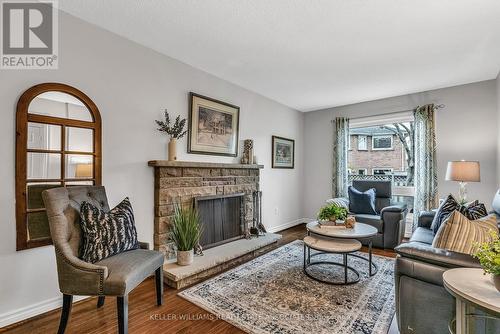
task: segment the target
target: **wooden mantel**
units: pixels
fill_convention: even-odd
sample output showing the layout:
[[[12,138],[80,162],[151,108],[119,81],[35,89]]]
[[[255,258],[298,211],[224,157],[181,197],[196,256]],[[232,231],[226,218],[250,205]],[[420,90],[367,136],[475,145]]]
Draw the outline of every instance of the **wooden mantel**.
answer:
[[[156,160],[152,160],[148,162],[148,166],[155,167],[166,167],[189,168],[210,168],[233,169],[263,169],[265,165],[249,164],[223,163],[202,162],[180,161]]]

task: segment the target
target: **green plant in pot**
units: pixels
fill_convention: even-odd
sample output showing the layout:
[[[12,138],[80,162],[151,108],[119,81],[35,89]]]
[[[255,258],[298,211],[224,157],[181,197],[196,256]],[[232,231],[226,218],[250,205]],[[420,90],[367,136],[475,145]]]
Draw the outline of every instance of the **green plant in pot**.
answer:
[[[170,235],[170,239],[173,241],[177,248],[177,263],[180,265],[188,265],[192,263],[194,258],[194,249],[198,243],[201,235],[202,230],[200,224],[200,218],[198,212],[193,208],[183,208],[179,206],[176,206]]]
[[[334,222],[337,220],[343,220],[347,217],[348,213],[348,210],[335,204],[328,204],[322,207],[321,207],[317,216],[318,220],[323,221],[330,221]]]
[[[476,258],[479,259],[480,263],[483,268],[484,272],[492,275],[492,279],[496,288],[500,293],[500,239],[498,233],[494,231],[491,231],[491,240],[483,243],[477,244],[478,248],[476,252],[472,255]]]

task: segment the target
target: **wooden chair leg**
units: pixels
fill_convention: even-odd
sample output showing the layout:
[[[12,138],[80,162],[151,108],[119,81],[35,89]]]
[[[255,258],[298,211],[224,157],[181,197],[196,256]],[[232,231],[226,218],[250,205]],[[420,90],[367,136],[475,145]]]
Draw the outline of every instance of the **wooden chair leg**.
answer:
[[[118,323],[118,330],[119,334],[128,334],[128,295],[124,295],[126,296],[117,297],[117,303]]]
[[[163,266],[160,266],[155,272],[156,292],[157,301],[157,305],[160,306],[163,304]]]
[[[100,296],[98,297],[97,308],[101,308],[104,304],[105,300],[105,296]]]
[[[63,294],[63,303],[62,310],[59,327],[58,332],[58,334],[64,334],[66,329],[67,324],[70,316],[72,306],[73,296],[71,295]]]

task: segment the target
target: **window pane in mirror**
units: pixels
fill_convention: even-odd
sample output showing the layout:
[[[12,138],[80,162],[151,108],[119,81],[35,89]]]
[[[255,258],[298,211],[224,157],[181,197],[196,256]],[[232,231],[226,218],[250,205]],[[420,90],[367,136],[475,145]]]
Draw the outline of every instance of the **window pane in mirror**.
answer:
[[[63,118],[93,122],[91,114],[84,104],[78,99],[68,94],[55,91],[43,93],[34,98],[31,102],[28,109],[28,113]]]
[[[68,154],[66,157],[66,164],[65,168],[66,178],[79,178],[83,179],[88,178],[93,178],[93,156],[89,155]]]
[[[28,240],[44,239],[50,237],[50,230],[47,215],[45,211],[40,212],[27,213],[27,217]]]
[[[57,182],[51,182],[47,183],[28,183],[26,191],[27,197],[27,209],[37,209],[44,208],[44,204],[42,199],[41,194],[44,190],[59,187],[62,185]]]
[[[91,180],[89,181],[74,181],[66,182],[66,186],[77,186],[88,185],[92,185],[95,183]]]
[[[57,150],[61,150],[61,126],[29,122],[28,125],[28,129],[27,148],[30,149]]]
[[[66,127],[66,145],[65,147],[67,151],[89,152],[93,152],[93,130],[89,129],[72,127]]]
[[[61,179],[61,154],[57,153],[39,153],[27,152],[27,179]]]

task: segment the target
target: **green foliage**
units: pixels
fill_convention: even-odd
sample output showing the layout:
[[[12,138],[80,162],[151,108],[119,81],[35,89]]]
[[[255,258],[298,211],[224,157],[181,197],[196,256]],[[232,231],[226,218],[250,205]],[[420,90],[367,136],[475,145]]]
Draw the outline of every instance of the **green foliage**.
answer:
[[[167,133],[172,139],[179,139],[183,137],[187,132],[184,128],[186,123],[186,119],[181,119],[180,116],[177,116],[173,125],[170,125],[171,121],[170,122],[170,117],[166,108],[164,113],[165,117],[165,121],[155,120],[156,124],[159,126],[158,130]]]
[[[347,209],[343,207],[340,207],[335,204],[329,204],[327,205],[322,207],[319,212],[317,218],[320,220],[333,220],[338,219],[342,220],[346,218],[348,213]]]
[[[182,208],[176,205],[173,220],[172,229],[170,233],[170,237],[177,247],[178,251],[190,251],[196,246],[200,238],[201,234],[200,218],[198,212],[192,208]]]
[[[477,245],[478,249],[473,256],[478,259],[485,272],[496,275],[500,275],[500,239],[498,234],[491,230],[491,241],[482,243]]]

